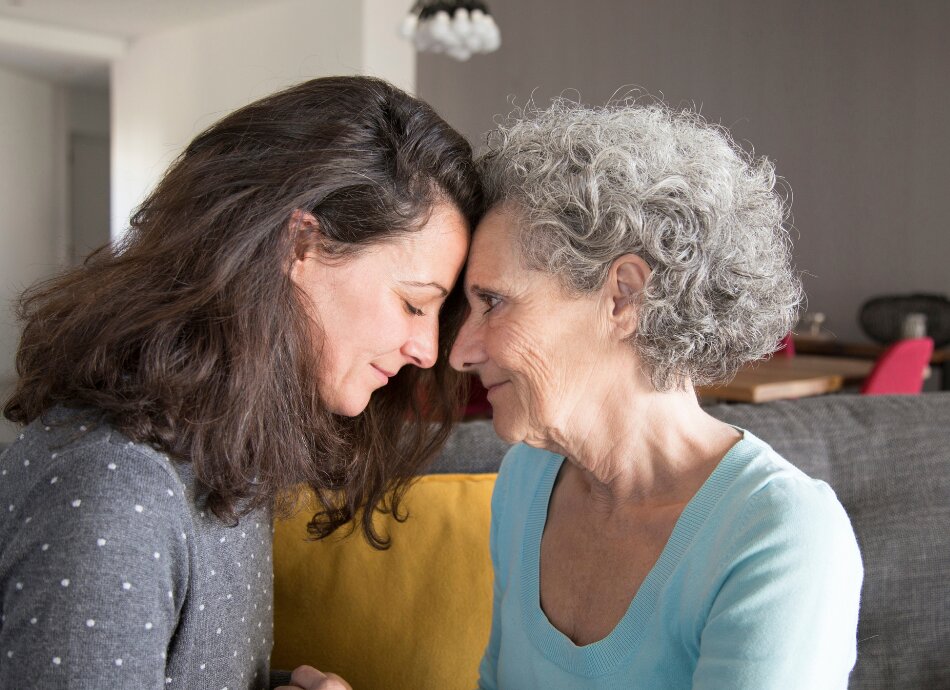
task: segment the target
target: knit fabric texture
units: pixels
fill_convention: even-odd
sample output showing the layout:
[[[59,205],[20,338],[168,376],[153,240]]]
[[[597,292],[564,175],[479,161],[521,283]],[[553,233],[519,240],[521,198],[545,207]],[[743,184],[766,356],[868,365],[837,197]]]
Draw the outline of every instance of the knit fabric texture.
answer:
[[[272,529],[269,515],[252,512],[230,527],[203,507],[189,464],[177,462],[148,445],[134,442],[87,412],[55,408],[29,424],[0,458],[0,598],[0,687],[242,689],[268,688],[269,657],[272,644]]]

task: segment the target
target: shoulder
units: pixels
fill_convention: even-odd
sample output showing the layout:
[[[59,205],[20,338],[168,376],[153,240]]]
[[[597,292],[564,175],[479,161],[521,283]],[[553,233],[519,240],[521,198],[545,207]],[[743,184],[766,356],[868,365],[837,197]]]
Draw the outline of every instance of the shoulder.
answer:
[[[80,421],[68,424],[40,418],[24,429],[17,440],[0,459],[0,466],[5,474],[0,493],[7,513],[17,524],[32,526],[26,531],[38,536],[46,528],[61,536],[100,530],[108,526],[121,525],[126,533],[173,531],[180,535],[191,503],[189,492],[171,460],[148,446],[133,443],[107,424],[92,426]],[[9,538],[22,538],[27,535],[10,532]]]
[[[733,540],[732,556],[751,553],[794,554],[800,563],[826,558],[848,562],[860,571],[860,557],[854,532],[849,517],[831,487],[823,481],[810,477],[783,458],[764,442],[747,433],[741,449],[747,456],[730,489],[723,497],[722,504],[716,512],[723,521],[722,526],[731,533]]]

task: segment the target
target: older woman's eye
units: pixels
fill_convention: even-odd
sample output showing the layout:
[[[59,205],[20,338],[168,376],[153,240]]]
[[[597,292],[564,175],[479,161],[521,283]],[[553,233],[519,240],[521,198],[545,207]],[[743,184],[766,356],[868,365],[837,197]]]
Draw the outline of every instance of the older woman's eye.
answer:
[[[486,314],[494,309],[502,300],[498,296],[487,293],[479,293],[478,297],[485,307],[482,314]]]

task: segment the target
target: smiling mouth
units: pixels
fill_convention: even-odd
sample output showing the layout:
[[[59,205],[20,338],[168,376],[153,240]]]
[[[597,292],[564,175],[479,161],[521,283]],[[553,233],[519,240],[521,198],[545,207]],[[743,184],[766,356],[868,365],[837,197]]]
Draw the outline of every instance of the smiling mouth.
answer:
[[[498,383],[488,385],[482,384],[485,388],[487,393],[491,393],[494,390],[504,385],[510,381],[503,381]]]
[[[389,379],[397,373],[395,372],[390,373],[384,370],[373,364],[371,364],[372,368],[377,372],[383,377],[385,383],[388,383]]]

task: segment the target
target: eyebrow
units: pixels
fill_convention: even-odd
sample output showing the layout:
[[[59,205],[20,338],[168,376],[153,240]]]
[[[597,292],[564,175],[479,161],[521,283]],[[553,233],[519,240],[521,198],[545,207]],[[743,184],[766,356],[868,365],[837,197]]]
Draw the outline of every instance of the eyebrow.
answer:
[[[426,283],[418,281],[400,281],[402,284],[414,287],[429,288],[435,288],[440,291],[441,295],[444,297],[449,294],[446,288],[436,282],[430,282]]]

